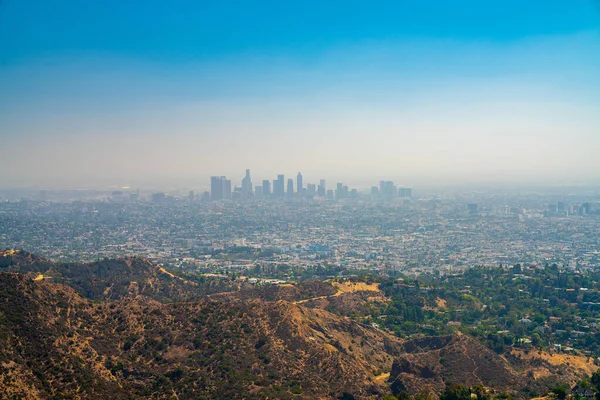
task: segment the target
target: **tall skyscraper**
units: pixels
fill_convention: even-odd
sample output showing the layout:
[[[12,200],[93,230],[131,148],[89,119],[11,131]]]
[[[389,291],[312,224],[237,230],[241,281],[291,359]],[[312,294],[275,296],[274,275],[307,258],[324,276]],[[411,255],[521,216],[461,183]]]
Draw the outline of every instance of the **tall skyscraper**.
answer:
[[[311,183],[307,184],[307,197],[311,198],[315,196],[316,192],[316,185],[314,184],[309,184]]]
[[[250,197],[252,194],[252,181],[250,175],[250,170],[246,168],[246,174],[244,178],[242,180],[242,196],[246,197]]]
[[[262,186],[263,192],[263,196],[267,196],[271,195],[271,182],[268,180],[263,180]]]
[[[303,186],[303,178],[301,173],[299,172],[298,171],[296,184],[296,189],[299,194],[302,192]]]
[[[285,179],[283,174],[281,174],[277,176],[277,181],[276,179],[273,183],[273,190],[275,197],[277,197],[281,198],[285,196],[285,186],[284,179]]]
[[[294,194],[294,182],[292,178],[289,178],[287,182],[287,196],[290,198],[292,198]]]
[[[380,181],[380,195],[384,201],[391,201],[395,198],[397,197],[397,191],[396,187],[392,181]]]
[[[211,178],[211,200],[216,201],[218,201],[223,199],[223,193],[225,177],[223,176],[214,176],[212,177]]]
[[[335,192],[335,196],[336,200],[339,200],[343,198],[344,196],[343,183],[337,183],[336,191]]]
[[[232,199],[232,195],[231,180],[223,179],[223,199],[231,200]]]
[[[318,188],[318,195],[321,197],[325,197],[326,195],[326,181],[323,179],[321,179]]]

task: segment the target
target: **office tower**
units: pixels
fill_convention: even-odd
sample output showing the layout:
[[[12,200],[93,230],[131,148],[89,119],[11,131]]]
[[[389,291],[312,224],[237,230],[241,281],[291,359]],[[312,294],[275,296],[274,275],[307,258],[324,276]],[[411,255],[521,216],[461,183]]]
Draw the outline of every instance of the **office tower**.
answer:
[[[336,191],[335,192],[335,196],[336,200],[339,200],[343,198],[343,183],[337,183]]]
[[[412,188],[399,188],[398,191],[398,197],[403,198],[411,198],[412,196]]]
[[[189,191],[188,196],[188,200],[193,201],[195,197],[194,191]]]
[[[231,180],[223,179],[223,199],[231,200],[232,198]]]
[[[326,181],[323,179],[321,179],[318,188],[318,195],[321,197],[325,197],[326,195]]]
[[[380,197],[386,201],[391,201],[395,198],[397,197],[397,192],[396,187],[392,181],[380,181]]]
[[[327,190],[327,199],[330,200],[334,200],[334,190],[330,189],[331,190]]]
[[[273,183],[273,190],[275,197],[277,197],[281,198],[285,196],[284,175],[281,174],[277,176],[277,181],[276,179]]]
[[[210,201],[210,193],[207,191],[205,191],[202,196],[202,200],[203,202],[207,202]]]
[[[218,201],[223,199],[223,193],[225,177],[223,176],[214,176],[212,177],[211,178],[211,200],[216,201]]]
[[[252,194],[252,183],[250,175],[250,170],[246,168],[246,174],[244,178],[242,180],[242,186],[241,190],[242,196],[246,197],[250,197]]]
[[[297,186],[296,186],[298,194],[302,193],[303,185],[303,178],[301,173],[299,172],[298,171],[297,178]]]
[[[343,194],[343,198],[348,198],[349,196],[349,189],[347,185],[344,185],[342,188]]]
[[[357,189],[352,189],[349,194],[349,197],[353,199],[355,199],[359,196],[358,195]]]
[[[567,212],[566,211],[566,203],[564,202],[558,202],[557,209],[558,207],[558,212],[563,213]]]
[[[306,191],[307,197],[311,198],[315,196],[316,192],[316,185],[314,184],[310,184],[310,182],[307,186]],[[323,195],[322,197],[324,197]]]
[[[256,198],[261,199],[263,196],[263,187],[257,185],[255,188],[255,194]]]
[[[268,180],[263,180],[262,186],[263,196],[267,196],[271,195],[271,182]]]
[[[592,209],[591,204],[592,203],[587,202],[583,203],[582,207],[584,211],[584,214],[590,214],[592,213]]]
[[[287,196],[290,198],[292,198],[294,193],[294,182],[292,178],[289,178],[287,182]]]

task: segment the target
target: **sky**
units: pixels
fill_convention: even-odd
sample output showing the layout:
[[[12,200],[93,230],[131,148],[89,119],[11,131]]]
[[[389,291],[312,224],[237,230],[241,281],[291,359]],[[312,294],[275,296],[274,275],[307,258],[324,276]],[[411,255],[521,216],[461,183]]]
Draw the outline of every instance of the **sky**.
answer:
[[[465,0],[326,1],[244,1],[0,0],[0,187],[180,187],[202,189],[211,175],[228,175],[236,185],[250,167],[255,184],[281,173],[292,176],[302,170],[306,182],[318,182],[319,177],[365,187],[387,178],[403,185],[508,182],[550,184],[600,184],[600,0],[495,1]]]

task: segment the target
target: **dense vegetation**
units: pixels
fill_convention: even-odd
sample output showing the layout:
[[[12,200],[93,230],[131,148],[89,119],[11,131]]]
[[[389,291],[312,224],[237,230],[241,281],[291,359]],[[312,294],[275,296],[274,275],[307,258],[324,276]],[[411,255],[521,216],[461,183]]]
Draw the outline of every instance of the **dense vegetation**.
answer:
[[[456,329],[480,338],[500,354],[508,346],[554,348],[582,353],[596,357],[600,356],[600,335],[596,335],[600,314],[600,273],[595,271],[583,272],[560,268],[556,265],[548,265],[544,268],[524,268],[517,264],[512,268],[475,267],[461,274],[446,276],[422,276],[417,279],[383,279],[380,288],[392,301],[371,315],[375,320],[402,336],[418,333],[429,334],[444,334]]]

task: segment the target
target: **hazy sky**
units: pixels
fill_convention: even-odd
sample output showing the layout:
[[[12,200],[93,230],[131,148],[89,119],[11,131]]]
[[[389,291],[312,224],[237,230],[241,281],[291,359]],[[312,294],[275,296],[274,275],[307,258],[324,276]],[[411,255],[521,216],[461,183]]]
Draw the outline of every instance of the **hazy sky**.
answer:
[[[401,184],[472,182],[600,183],[600,4],[592,0],[534,0],[256,1],[0,0],[0,186],[97,186],[181,184],[191,188],[206,186],[210,175],[229,175],[236,184],[250,167],[254,181],[302,171],[307,182],[317,182],[320,177],[360,184],[391,178]]]

